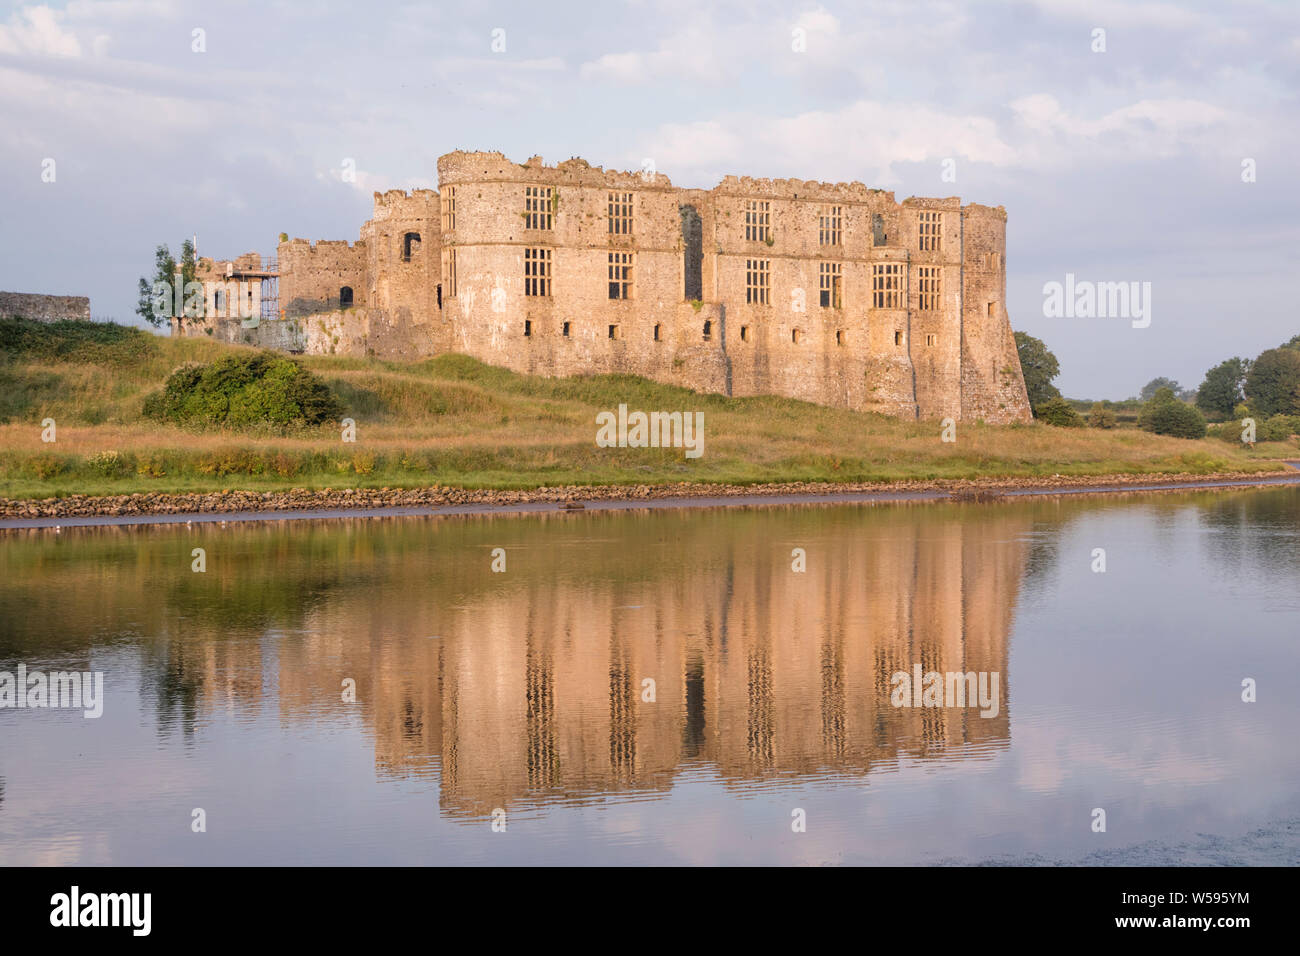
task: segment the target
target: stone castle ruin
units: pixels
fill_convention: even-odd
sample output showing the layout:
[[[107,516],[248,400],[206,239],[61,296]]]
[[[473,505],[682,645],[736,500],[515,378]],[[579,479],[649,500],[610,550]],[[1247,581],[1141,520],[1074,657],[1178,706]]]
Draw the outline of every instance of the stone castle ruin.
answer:
[[[361,226],[359,241],[281,241],[275,259],[252,253],[230,261],[199,260],[207,291],[202,318],[172,319],[172,332],[297,352],[415,359],[453,351],[523,373],[557,376],[625,372],[702,391],[744,396],[769,394],[909,418],[1027,422],[1031,414],[1005,303],[1005,210],[950,199],[894,199],[893,193],[864,186],[729,176],[711,190],[675,188],[664,175],[607,171],[576,158],[548,168],[538,156],[518,165],[497,152],[454,152],[438,159],[439,189],[375,193],[373,218]]]

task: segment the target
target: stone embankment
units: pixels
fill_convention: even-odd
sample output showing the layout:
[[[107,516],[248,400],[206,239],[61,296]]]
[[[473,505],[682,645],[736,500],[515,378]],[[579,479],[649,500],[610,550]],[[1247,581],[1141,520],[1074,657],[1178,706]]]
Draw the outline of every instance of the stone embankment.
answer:
[[[546,487],[526,490],[467,489],[448,487],[353,489],[298,489],[262,492],[234,490],[206,493],[140,493],[116,496],[71,495],[66,497],[22,500],[0,499],[0,519],[254,513],[455,507],[468,505],[505,506],[528,504],[711,498],[767,498],[821,496],[922,494],[962,501],[991,501],[1007,495],[1070,493],[1095,489],[1099,492],[1159,490],[1172,486],[1230,484],[1237,487],[1300,481],[1295,472],[1233,473],[1214,474],[1135,475],[914,481],[886,483],[850,483],[802,482],[747,485],[693,484]]]

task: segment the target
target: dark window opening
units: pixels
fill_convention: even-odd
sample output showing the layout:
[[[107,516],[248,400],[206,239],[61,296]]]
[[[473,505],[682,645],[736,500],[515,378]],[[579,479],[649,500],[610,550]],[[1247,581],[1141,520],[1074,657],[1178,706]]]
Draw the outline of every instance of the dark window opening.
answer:
[[[412,260],[414,252],[418,250],[421,240],[419,233],[409,232],[403,236],[403,245],[402,260],[408,262]]]
[[[562,325],[562,337],[570,337],[570,321],[565,321]]]
[[[442,297],[442,285],[438,284],[436,287],[436,296],[437,306],[440,310],[443,304]]]
[[[617,339],[621,337],[620,335],[619,326],[616,324],[610,324],[608,327],[608,338],[613,339]]]
[[[711,320],[705,320],[703,328],[703,339],[709,342],[712,338],[712,324]]]
[[[740,336],[742,341],[749,341],[749,326],[742,326],[740,332]]]
[[[698,212],[692,205],[679,206],[681,222],[681,235],[683,242],[684,268],[684,299],[688,301],[699,301],[703,299],[702,288],[703,239],[702,230],[702,220]]]
[[[873,237],[873,245],[878,246],[882,246],[886,244],[887,240],[887,235],[884,230],[883,215],[876,213],[872,215],[871,221]]]
[[[353,288],[345,286],[339,290],[339,305],[341,309],[351,308],[354,300]]]
[[[845,343],[845,334],[843,330],[836,330],[836,344],[839,346],[843,346]]]
[[[524,333],[525,337],[531,336],[532,329],[531,328],[531,320],[525,320],[524,325]]]
[[[661,341],[661,328],[660,324],[656,324],[653,328],[653,341]]]

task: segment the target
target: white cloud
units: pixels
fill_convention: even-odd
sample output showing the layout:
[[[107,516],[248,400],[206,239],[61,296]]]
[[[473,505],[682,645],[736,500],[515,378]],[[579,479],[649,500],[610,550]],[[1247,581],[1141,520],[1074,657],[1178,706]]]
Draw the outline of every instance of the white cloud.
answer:
[[[44,5],[23,8],[13,14],[8,24],[0,27],[0,52],[12,54],[26,54],[68,56],[79,56],[82,48],[77,37],[63,28],[60,21],[64,18],[64,14]]]

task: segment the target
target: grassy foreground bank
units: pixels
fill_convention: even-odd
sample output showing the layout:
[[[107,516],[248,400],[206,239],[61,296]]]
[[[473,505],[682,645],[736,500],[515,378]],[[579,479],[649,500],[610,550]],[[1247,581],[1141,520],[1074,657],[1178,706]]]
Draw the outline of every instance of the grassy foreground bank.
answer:
[[[1262,443],[1253,450],[1215,438],[1193,441],[1152,435],[1135,429],[1062,429],[1044,425],[998,426],[959,422],[955,442],[942,442],[938,422],[908,422],[778,398],[725,398],[621,375],[552,379],[510,373],[455,354],[413,363],[334,357],[305,357],[302,362],[326,381],[357,424],[355,443],[344,443],[337,425],[290,432],[192,431],[145,419],[143,402],[183,362],[207,362],[242,348],[200,339],[169,339],[121,326],[68,323],[39,327],[0,318],[0,496],[12,499],[161,492],[448,486],[466,488],[521,489],[561,485],[653,485],[684,481],[742,485],[776,482],[884,482],[943,479],[1275,471],[1283,467],[1275,459],[1297,456],[1295,443]],[[597,412],[615,410],[621,402],[632,410],[704,412],[704,454],[687,460],[680,449],[601,448],[595,444]],[[55,420],[55,442],[41,441],[45,419]]]

